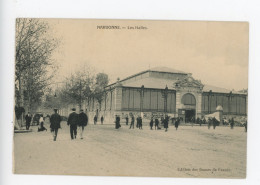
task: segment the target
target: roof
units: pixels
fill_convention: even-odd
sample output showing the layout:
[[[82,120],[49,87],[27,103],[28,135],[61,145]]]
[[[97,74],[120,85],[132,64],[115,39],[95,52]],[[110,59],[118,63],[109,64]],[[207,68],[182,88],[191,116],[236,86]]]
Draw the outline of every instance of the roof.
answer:
[[[166,67],[162,67],[158,66],[160,67],[155,67],[148,70],[149,71],[163,72],[170,73],[174,73],[187,74],[187,73],[182,71],[171,68]]]
[[[221,93],[230,93],[232,91],[232,93],[237,94],[246,94],[244,93],[243,93],[236,91],[227,89],[214,86],[210,85],[204,84],[203,92],[207,92],[211,90],[212,92]]]
[[[119,81],[119,82],[123,82],[124,81],[132,78],[138,76],[147,72],[156,72],[171,73],[184,74],[188,74],[188,73],[178,70],[171,68],[166,67],[162,67],[158,66],[159,67],[155,67],[144,71],[142,71],[133,75],[127,77]],[[114,82],[114,83],[108,85],[107,87],[111,86],[117,83],[118,82]]]
[[[155,67],[135,74],[123,79],[119,81],[123,86],[130,87],[141,87],[143,84],[145,88],[164,89],[166,86],[166,84],[169,89],[175,89],[173,85],[175,84],[176,80],[170,79],[166,79],[150,77],[140,79],[133,81],[127,81],[127,80],[145,73],[148,72],[152,71],[153,72],[161,72],[165,73],[190,74],[179,70],[176,70],[172,68],[164,67],[162,67],[158,66],[160,67]],[[219,93],[229,93],[232,91],[232,93],[237,94],[246,94],[246,93],[238,91],[233,91],[228,89],[223,88],[210,85],[204,84],[203,92],[208,92],[211,90],[212,92]],[[117,83],[113,83],[107,86],[108,87],[113,85]]]
[[[145,78],[130,82],[124,83],[121,85],[128,87],[142,87],[140,86],[144,85],[144,88],[149,88],[160,89],[164,89],[166,86],[167,84],[168,89],[174,89],[173,86],[173,85],[176,81],[175,80],[165,79],[156,78],[148,77],[150,78]]]

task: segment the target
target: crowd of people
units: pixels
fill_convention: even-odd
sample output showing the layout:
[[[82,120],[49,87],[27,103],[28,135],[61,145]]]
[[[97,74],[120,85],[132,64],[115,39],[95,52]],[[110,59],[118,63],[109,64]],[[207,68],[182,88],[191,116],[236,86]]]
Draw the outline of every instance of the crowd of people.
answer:
[[[155,130],[158,130],[162,128],[159,125],[160,122],[159,121],[158,117],[154,117],[156,116],[152,117],[151,118],[150,123],[149,125],[151,130],[153,130],[153,126]],[[162,124],[165,129],[165,133],[166,132],[168,131],[169,123],[169,117],[166,115],[165,117],[161,117],[161,126]],[[140,129],[144,129],[142,127],[143,123],[142,118],[141,116],[137,116],[136,121],[136,128]],[[134,129],[135,119],[134,115],[132,114],[130,114],[131,119],[131,123],[129,129]],[[180,122],[180,118],[177,118],[175,122],[175,127],[177,131]],[[128,120],[129,120],[128,116],[125,117],[126,121],[126,125],[128,125]]]
[[[74,107],[68,117],[67,124],[70,128],[70,136],[72,140],[76,139],[78,129],[80,134],[80,138],[83,139],[84,128],[88,123],[88,117],[86,113],[81,109],[79,115]],[[167,115],[166,115],[160,117],[160,121],[158,116],[152,116],[149,123],[150,130],[160,130],[163,125],[163,127],[167,133],[169,126],[169,122],[171,119],[173,126],[174,124],[176,131],[183,120],[183,117],[171,118]],[[60,124],[62,120],[60,115],[58,113],[58,109],[54,109],[54,113],[50,117],[50,128],[53,135],[53,140],[56,141],[59,127],[61,128]],[[207,125],[209,130],[212,125],[214,130],[221,123],[214,117],[210,117],[206,120],[204,116],[203,118],[193,119],[196,124],[202,125]],[[130,112],[130,125],[129,129],[134,129],[135,126],[142,131],[143,128],[143,121],[141,116],[139,114],[135,119],[134,115]],[[46,131],[48,130],[44,127],[44,117],[41,113],[38,122],[39,127],[37,132]],[[26,129],[29,130],[32,120],[32,116],[29,111],[25,117],[26,125]],[[115,129],[119,129],[121,127],[120,120],[120,116],[116,114],[115,119]],[[229,120],[230,129],[234,129],[235,124],[234,117]],[[98,119],[96,114],[94,117],[94,125],[96,125]],[[125,118],[126,125],[128,125],[129,119],[128,115]],[[247,132],[247,121],[243,125],[245,128],[245,132]],[[102,125],[104,121],[103,114],[100,119]],[[136,121],[136,126],[135,124]]]

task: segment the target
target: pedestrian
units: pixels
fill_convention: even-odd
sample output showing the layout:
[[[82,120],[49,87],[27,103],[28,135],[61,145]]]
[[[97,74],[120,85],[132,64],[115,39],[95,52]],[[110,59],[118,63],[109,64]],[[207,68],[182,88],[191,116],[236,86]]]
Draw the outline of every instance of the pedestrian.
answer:
[[[103,125],[104,118],[102,114],[101,119],[101,124]]]
[[[128,119],[129,121],[128,114],[125,118],[126,120],[126,125],[128,125]]]
[[[139,116],[137,116],[136,121],[136,128],[139,128]]]
[[[217,120],[214,116],[212,119],[213,129],[216,129],[217,124]]]
[[[177,131],[179,125],[180,119],[178,117],[175,122],[175,127]]]
[[[94,125],[96,125],[97,121],[97,115],[95,115],[94,118]]]
[[[164,117],[161,117],[161,123],[160,124],[161,126],[164,125],[165,119]]]
[[[245,130],[246,133],[247,131],[247,120],[244,124]]]
[[[203,121],[201,120],[203,119],[199,119],[199,123],[201,127]]]
[[[159,121],[157,117],[155,119],[155,130],[158,129],[159,123]]]
[[[203,121],[204,126],[206,124],[206,120],[204,116],[202,123]]]
[[[139,116],[139,129],[142,129],[142,118],[143,117]]]
[[[131,115],[131,121],[130,128],[129,129],[133,128],[134,130],[134,124],[135,120],[134,115]]]
[[[77,125],[79,120],[78,115],[76,112],[76,110],[74,107],[72,110],[72,113],[70,113],[67,123],[67,125],[70,125],[70,132],[71,140],[76,139],[77,133]]]
[[[83,137],[84,127],[87,126],[88,122],[88,117],[84,112],[81,108],[80,113],[78,116],[78,120],[79,118],[78,123],[80,134],[80,138],[83,139]]]
[[[165,132],[169,131],[168,130],[168,125],[169,119],[167,115],[164,120],[164,124]]]
[[[40,123],[40,127],[38,128],[38,132],[46,130],[47,132],[47,130],[44,126],[44,119],[42,114],[41,113],[39,121]]]
[[[234,121],[233,116],[230,121],[231,129],[235,128],[234,127]]]
[[[153,116],[150,121],[150,129],[153,130],[153,124],[154,120],[153,122]]]
[[[58,129],[61,128],[60,124],[61,120],[61,116],[57,113],[58,109],[54,109],[54,114],[51,115],[50,120],[51,125],[50,123],[51,132],[53,133],[53,141],[56,141],[57,136],[58,132]]]
[[[25,117],[26,123],[26,130],[29,130],[32,118],[32,116],[29,111],[28,113]]]
[[[116,114],[115,127],[117,129],[119,129],[121,127],[120,122],[120,117],[117,115]]]
[[[210,129],[211,125],[211,118],[208,118],[208,129]]]

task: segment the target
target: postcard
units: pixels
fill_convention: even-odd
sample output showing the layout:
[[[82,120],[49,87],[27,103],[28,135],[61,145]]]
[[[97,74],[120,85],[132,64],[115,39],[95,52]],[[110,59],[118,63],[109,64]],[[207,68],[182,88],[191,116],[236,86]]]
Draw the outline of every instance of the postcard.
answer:
[[[220,178],[246,178],[247,158],[248,66],[249,40],[249,22],[139,20],[59,19],[16,18],[15,50],[15,115],[13,151],[13,173],[18,174],[110,176],[148,177]]]

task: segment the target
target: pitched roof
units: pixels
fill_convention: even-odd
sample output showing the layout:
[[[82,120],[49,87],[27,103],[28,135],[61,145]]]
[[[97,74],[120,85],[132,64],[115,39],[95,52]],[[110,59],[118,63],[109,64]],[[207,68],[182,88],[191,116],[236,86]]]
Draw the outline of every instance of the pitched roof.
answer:
[[[232,91],[232,93],[239,94],[246,94],[241,92],[235,91],[233,89],[233,91],[228,89],[218,87],[210,85],[205,84],[203,90],[203,92],[207,92],[211,90],[212,92],[221,93],[230,93]]]
[[[127,77],[119,81],[119,82],[123,82],[124,81],[132,78],[147,72],[153,71],[154,72],[172,73],[184,74],[188,74],[188,73],[178,70],[172,69],[174,68],[162,67],[156,67],[143,71],[140,72]],[[107,87],[108,87],[115,84],[116,82],[113,83],[108,85]]]
[[[187,73],[182,71],[171,68],[161,66],[157,66],[159,67],[155,67],[148,70],[151,71],[162,72],[171,73],[176,73],[187,74]]]
[[[156,78],[148,77],[150,78],[145,78],[134,81],[123,83],[122,84],[123,86],[132,87],[141,87],[143,84],[145,88],[163,89],[167,86],[170,89],[174,89],[173,86],[173,84],[177,81],[169,79],[164,79]]]

